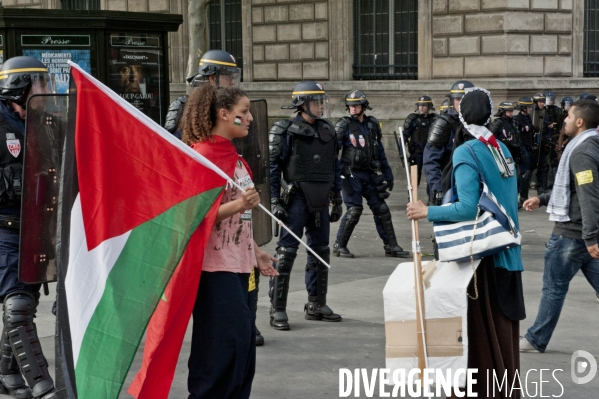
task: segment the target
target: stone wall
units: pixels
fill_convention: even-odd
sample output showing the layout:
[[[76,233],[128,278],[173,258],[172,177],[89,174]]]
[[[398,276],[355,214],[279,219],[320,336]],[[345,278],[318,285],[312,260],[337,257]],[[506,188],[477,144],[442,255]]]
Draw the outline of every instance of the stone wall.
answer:
[[[432,37],[433,43],[432,78],[518,77],[573,76],[573,0],[432,0]]]
[[[252,0],[251,4],[252,44],[251,52],[253,81],[297,81],[305,79],[322,80],[329,80],[329,42],[328,1],[319,0],[311,1],[289,0]]]

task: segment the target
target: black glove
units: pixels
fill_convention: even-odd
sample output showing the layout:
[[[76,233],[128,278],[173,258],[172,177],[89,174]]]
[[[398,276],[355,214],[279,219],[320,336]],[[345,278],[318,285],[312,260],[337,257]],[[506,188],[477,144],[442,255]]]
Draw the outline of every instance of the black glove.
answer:
[[[280,198],[271,198],[271,202],[272,212],[275,217],[282,221],[284,221],[287,217],[287,213],[283,205],[279,199]]]
[[[436,191],[434,192],[433,203],[434,205],[438,206],[442,205],[443,196],[442,192],[436,192]]]
[[[330,202],[332,206],[329,219],[332,223],[339,221],[342,215],[343,211],[342,202],[343,204],[341,197],[340,199],[340,194],[338,194],[334,195],[331,191],[331,198]]]
[[[386,181],[387,185],[387,189],[388,191],[392,191],[392,190],[394,186],[394,182],[393,180],[390,180]]]

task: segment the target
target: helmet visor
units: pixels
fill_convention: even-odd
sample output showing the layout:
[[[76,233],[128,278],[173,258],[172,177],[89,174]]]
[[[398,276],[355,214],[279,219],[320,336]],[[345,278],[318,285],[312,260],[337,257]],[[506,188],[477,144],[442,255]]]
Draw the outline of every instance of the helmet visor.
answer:
[[[18,101],[24,104],[26,100],[23,96],[38,94],[49,94],[54,92],[54,85],[52,81],[53,76],[46,72],[16,72],[5,75],[0,74],[0,84],[6,88],[3,92],[3,97],[16,102]]]
[[[198,87],[203,84],[209,83],[217,87],[233,87],[240,88],[241,68],[223,68],[219,70],[218,69],[217,73],[210,75],[203,75],[198,73],[188,80],[192,87]]]
[[[572,104],[572,102],[570,101],[566,101],[564,102],[563,103],[563,108],[566,112],[567,111],[571,108]]]
[[[546,97],[546,105],[549,106],[554,105],[555,103],[555,99],[551,97]]]
[[[303,111],[309,116],[316,119],[329,119],[330,115],[329,96],[325,94],[323,95],[316,95],[310,96],[304,99],[304,103],[302,105]]]

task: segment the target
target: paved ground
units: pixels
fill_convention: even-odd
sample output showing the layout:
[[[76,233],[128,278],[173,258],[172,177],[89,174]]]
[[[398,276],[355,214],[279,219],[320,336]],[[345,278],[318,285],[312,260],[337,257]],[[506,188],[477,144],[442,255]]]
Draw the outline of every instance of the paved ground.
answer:
[[[384,257],[382,243],[375,231],[371,213],[366,209],[349,245],[357,257],[349,260],[332,259],[329,293],[329,305],[344,317],[341,323],[309,322],[303,318],[303,305],[307,299],[304,283],[305,254],[299,255],[292,273],[291,289],[288,308],[292,331],[282,332],[273,330],[269,325],[266,278],[261,281],[257,324],[266,339],[266,345],[257,349],[257,371],[253,387],[252,399],[339,398],[339,368],[385,368],[385,344],[382,288],[400,260]],[[571,357],[575,350],[585,350],[599,358],[599,304],[592,289],[580,272],[573,280],[560,320],[547,352],[543,354],[523,354],[521,374],[528,391],[524,393],[526,397],[550,396],[568,398],[585,398],[596,397],[599,390],[599,374],[587,385],[574,384],[570,375]],[[550,235],[552,225],[543,209],[534,213],[520,212],[520,223],[523,234],[524,290],[528,317],[521,324],[522,335],[533,322],[537,312],[542,282],[544,244]],[[403,211],[408,194],[399,190],[403,184],[397,181],[395,190],[389,200],[398,237],[402,246],[409,249],[411,237],[410,226]],[[51,296],[43,298],[37,321],[43,346],[51,367],[54,367],[54,317],[50,314]],[[183,346],[170,398],[186,398],[187,359],[190,349],[189,332]],[[421,224],[421,241],[424,253],[432,253],[430,238],[433,229],[427,221]],[[142,349],[140,348],[126,382],[127,387],[140,365]],[[272,254],[276,245],[273,241],[265,246]],[[331,236],[332,245],[338,224],[334,224]],[[540,369],[551,369],[543,372],[542,380],[547,382],[540,384]],[[564,370],[555,372],[555,380],[551,373],[558,368]],[[122,393],[120,398],[129,398],[128,394]]]

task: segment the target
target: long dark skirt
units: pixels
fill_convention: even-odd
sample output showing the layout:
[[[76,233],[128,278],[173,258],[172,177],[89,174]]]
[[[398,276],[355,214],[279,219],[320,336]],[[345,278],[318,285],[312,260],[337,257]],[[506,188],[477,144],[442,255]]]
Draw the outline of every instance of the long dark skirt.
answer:
[[[523,301],[521,289],[521,277],[519,272],[509,272],[504,269],[495,269],[492,258],[488,257],[482,260],[477,270],[478,300],[468,299],[468,368],[478,368],[478,373],[474,375],[477,382],[473,386],[473,392],[477,393],[479,398],[520,398],[520,379],[515,376],[520,367],[519,344],[519,321],[523,316]],[[467,290],[471,296],[475,296],[474,281],[473,277]],[[503,312],[502,308],[506,309],[506,305],[521,306],[514,314],[514,310]],[[501,292],[498,297],[498,285]],[[505,313],[509,313],[512,318],[508,317]]]

